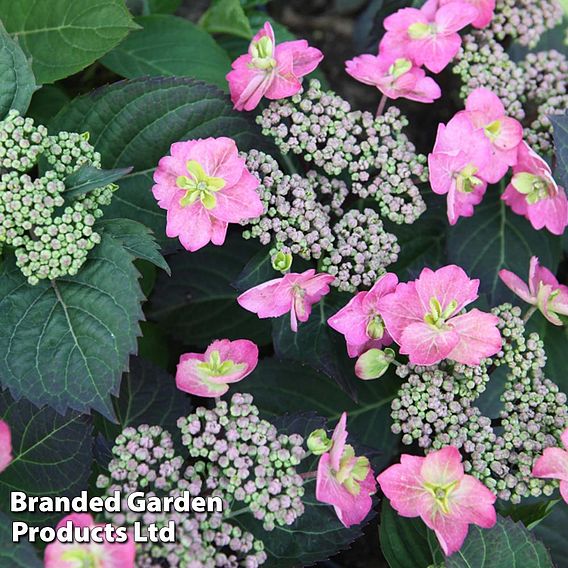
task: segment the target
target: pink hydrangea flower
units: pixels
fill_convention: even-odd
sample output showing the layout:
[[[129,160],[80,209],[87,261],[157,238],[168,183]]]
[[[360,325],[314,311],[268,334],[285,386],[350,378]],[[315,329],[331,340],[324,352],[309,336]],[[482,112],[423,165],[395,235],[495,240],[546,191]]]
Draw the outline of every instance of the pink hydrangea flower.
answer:
[[[492,528],[496,522],[496,513],[494,505],[496,497],[485,485],[472,476],[465,474],[460,453],[455,447],[449,446],[437,451],[432,452],[424,458],[405,454],[401,455],[401,462],[390,467],[379,475],[377,480],[383,492],[394,509],[403,517],[420,517],[427,526],[434,531],[444,552],[448,556],[460,549],[467,535],[469,524],[475,524],[483,528]]]
[[[560,492],[563,499],[568,505],[568,427],[560,437],[565,449],[557,447],[545,449],[542,456],[538,458],[533,467],[532,473],[533,477],[558,479],[560,482]]]
[[[10,429],[8,425],[4,420],[0,420],[0,473],[6,469],[13,460],[12,451],[11,433]]]
[[[346,528],[363,521],[373,506],[371,496],[376,490],[376,485],[373,473],[367,458],[363,456],[356,456],[353,447],[346,444],[347,436],[346,424],[347,416],[344,411],[333,433],[331,450],[321,456],[318,464],[316,484],[316,499],[321,502],[333,505],[339,519]]]
[[[534,228],[539,230],[545,227],[552,233],[556,235],[562,235],[568,223],[568,200],[564,188],[558,186],[553,178],[549,165],[523,141],[518,148],[518,160],[513,169],[513,177],[502,196],[506,204],[510,206],[515,213],[526,217]]]
[[[347,73],[362,83],[376,87],[387,97],[391,99],[396,99],[400,97],[424,103],[430,103],[441,97],[441,90],[437,83],[431,78],[426,76],[424,70],[414,65],[410,59],[397,57],[383,53],[377,55],[365,54],[346,62],[346,69]]]
[[[528,286],[522,279],[512,272],[504,269],[499,272],[499,276],[506,286],[527,303],[538,308],[547,320],[558,326],[564,325],[558,314],[568,316],[568,286],[561,285],[551,271],[539,265],[539,259],[534,255],[530,262]]]
[[[136,551],[134,540],[130,537],[126,543],[97,543],[93,542],[85,543],[62,543],[55,541],[47,546],[45,552],[45,568],[76,568],[80,566],[91,566],[99,568],[134,568]],[[93,517],[89,514],[71,514],[61,520],[57,527],[65,526],[69,520],[74,527],[93,527],[102,525],[95,525]],[[101,535],[104,539],[104,530]]]
[[[435,73],[439,73],[447,66],[457,53],[461,45],[461,38],[458,32],[476,19],[479,11],[473,6],[461,0],[457,0],[439,8],[433,3],[428,3],[420,9],[410,8],[404,8],[389,16],[384,21],[384,26],[387,31],[381,42],[381,50],[394,56],[410,58],[417,66],[423,66]]]
[[[284,277],[270,280],[243,293],[237,299],[238,303],[247,310],[257,314],[260,319],[279,317],[290,311],[291,317],[291,329],[296,333],[298,325],[298,321],[303,322],[307,321],[310,315],[312,306],[330,291],[329,285],[335,278],[328,274],[317,274],[313,268],[301,273],[288,273]]]
[[[479,29],[485,28],[493,19],[496,4],[496,0],[463,0],[476,8],[478,12],[476,19],[472,21],[472,26]],[[440,5],[442,6],[456,1],[454,0],[440,0]]]
[[[392,344],[392,339],[385,328],[384,323],[378,311],[378,302],[382,297],[395,291],[398,281],[397,275],[391,273],[387,273],[379,279],[369,291],[360,292],[353,297],[349,303],[328,320],[328,325],[345,336],[349,357],[356,357],[370,349]]]
[[[244,159],[240,157],[235,143],[232,139],[221,137],[185,141],[172,144],[170,154],[161,159],[154,174],[154,184],[152,191],[160,207],[167,210],[167,222],[166,233],[168,237],[179,237],[181,244],[188,250],[193,252],[201,248],[211,241],[216,245],[222,245],[225,239],[228,223],[236,223],[262,215],[263,205],[256,190],[260,182],[246,168]]]
[[[259,352],[256,344],[248,340],[239,340],[231,341],[227,339],[217,340],[210,344],[204,354],[196,353],[187,353],[182,355],[177,366],[176,377],[176,382],[178,389],[200,397],[219,397],[227,392],[231,383],[239,382],[254,371],[257,365]]]
[[[306,40],[289,41],[276,45],[274,32],[270,23],[266,22],[263,27],[253,38],[247,54],[241,56],[232,63],[232,71],[227,74],[231,98],[236,110],[254,110],[263,96],[272,100],[289,97],[299,92],[301,88],[301,78],[315,70],[323,58],[322,52],[316,48],[310,47]]]
[[[497,327],[498,320],[497,316],[474,309],[464,314],[459,313],[478,297],[479,279],[471,280],[461,268],[455,265],[449,265],[434,271],[427,268],[423,269],[418,279],[412,282],[399,284],[395,292],[383,297],[378,304],[379,311],[391,336],[400,346],[400,353],[408,355],[411,363],[422,365],[433,365],[447,358],[468,365],[478,365],[484,358],[492,356],[499,351],[502,345],[501,335]]]
[[[504,177],[510,166],[514,166],[517,162],[518,147],[523,137],[523,129],[521,124],[516,120],[507,116],[503,104],[497,95],[484,88],[477,88],[466,99],[465,112],[475,128],[482,130],[491,145],[492,153],[485,174],[486,181],[490,183],[496,183]]]
[[[428,156],[429,170],[429,179],[433,192],[440,195],[447,195],[447,214],[450,224],[454,225],[460,217],[469,217],[473,215],[475,205],[480,203],[487,189],[487,177],[490,171],[491,153],[491,145],[482,130],[477,130],[467,116],[463,113],[458,113],[447,125],[439,124],[434,150]]]

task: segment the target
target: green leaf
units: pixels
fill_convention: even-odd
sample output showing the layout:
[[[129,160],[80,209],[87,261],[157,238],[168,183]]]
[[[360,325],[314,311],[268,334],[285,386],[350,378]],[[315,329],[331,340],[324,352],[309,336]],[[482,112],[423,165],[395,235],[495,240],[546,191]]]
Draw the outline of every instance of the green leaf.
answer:
[[[91,94],[76,99],[59,113],[50,126],[53,130],[90,131],[90,141],[102,155],[103,168],[108,169],[133,166],[135,170],[120,180],[119,189],[114,195],[112,203],[105,210],[105,218],[131,218],[151,228],[161,244],[177,242],[167,238],[165,234],[166,212],[159,208],[151,192],[154,170],[160,158],[167,154],[172,143],[177,141],[210,136],[226,136],[235,139],[241,151],[252,147],[267,148],[253,120],[242,113],[233,112],[229,99],[216,88],[192,79],[171,77],[139,79],[117,83],[97,90]]]
[[[162,14],[170,14],[175,12],[181,4],[181,0],[126,0],[127,6],[132,13],[136,15]]]
[[[80,71],[95,61],[119,43],[130,30],[137,28],[122,0],[51,0],[47,1],[27,0],[0,0],[0,13],[7,31],[18,40],[23,50],[32,62],[32,67],[37,80],[40,84],[53,82]]]
[[[92,460],[92,426],[90,417],[71,412],[63,416],[48,407],[38,408],[24,400],[16,402],[5,392],[0,395],[0,415],[10,427],[12,436],[13,461],[0,477],[0,508],[6,511],[10,510],[10,491],[22,491],[31,496],[74,496],[87,489]],[[50,523],[58,520],[62,515],[58,513],[23,512],[14,514],[15,518],[33,525]]]
[[[514,505],[510,503],[506,503],[498,509],[501,515],[505,517],[509,517],[516,522],[521,521],[530,531],[537,526],[553,512],[554,508],[560,501],[559,499],[547,499],[539,502],[521,505]]]
[[[40,560],[34,547],[28,541],[22,541],[16,544],[12,540],[12,519],[0,511],[0,565],[12,568],[42,568],[43,564]]]
[[[47,124],[65,105],[69,103],[70,99],[68,95],[61,87],[54,85],[45,85],[34,93],[30,105],[26,114],[39,124]]]
[[[213,0],[210,6],[200,19],[199,23],[208,33],[218,33],[231,35],[250,40],[253,34],[249,21],[239,0]]]
[[[331,293],[312,307],[312,312],[307,322],[299,324],[297,333],[291,330],[289,314],[273,320],[273,339],[275,351],[279,358],[304,362],[321,371],[337,382],[346,393],[353,395],[356,383],[360,381],[354,374],[354,361],[348,357],[343,336],[333,330],[327,323],[328,319],[347,303],[350,298],[349,294]]]
[[[236,301],[239,293],[231,284],[237,277],[248,260],[261,247],[254,241],[247,241],[236,235],[231,235],[222,247],[210,245],[194,253],[182,252],[168,258],[172,273],[171,278],[160,275],[156,284],[149,311],[149,317],[158,322],[163,330],[185,344],[205,347],[214,339],[228,338],[233,340],[247,338],[264,345],[270,343],[270,321],[259,319],[256,315],[241,308]]]
[[[516,523],[506,518],[498,517],[497,523],[492,529],[482,529],[475,525],[470,525],[468,535],[461,549],[445,560],[445,568],[510,568],[514,566],[536,568],[554,568],[549,553],[543,543],[537,540],[520,522]]]
[[[568,506],[564,503],[560,503],[547,518],[546,518],[533,530],[537,537],[542,540],[549,549],[551,553],[553,560],[558,568],[564,567],[568,556],[568,540],[566,537],[566,528],[568,525]]]
[[[132,171],[132,167],[109,170],[103,170],[89,164],[85,164],[76,170],[65,179],[65,197],[69,199],[73,199],[79,196],[112,183],[123,177]]]
[[[185,76],[209,82],[227,90],[226,74],[230,71],[231,63],[226,53],[207,32],[187,20],[172,15],[151,15],[135,19],[142,29],[132,33],[120,44],[106,55],[101,61],[107,68],[120,75],[129,79],[146,76]]]
[[[160,249],[155,240],[151,230],[140,223],[129,219],[111,219],[99,221],[96,226],[109,234],[115,239],[119,240],[124,248],[135,258],[145,260],[165,271],[168,275],[171,274],[169,266],[164,258],[160,253]]]
[[[429,530],[420,518],[407,518],[399,516],[386,499],[382,501],[379,534],[380,546],[384,556],[390,568],[427,568],[434,563],[434,551],[430,548],[431,544],[439,556],[440,552],[436,542],[429,539],[428,534]]]
[[[24,116],[29,105],[33,94],[36,89],[35,79],[29,63],[18,43],[13,40],[3,27],[0,20],[0,118],[4,117],[10,109],[16,109]]]
[[[244,291],[272,279],[283,276],[273,268],[271,257],[268,247],[262,247],[247,263],[233,284],[239,291]]]
[[[566,372],[566,355],[568,351],[568,328],[565,326],[555,326],[547,322],[544,327],[544,331],[540,333],[543,340],[547,357],[546,368],[546,376],[559,385],[561,391],[568,393],[568,375]]]
[[[568,113],[563,115],[551,116],[549,118],[553,126],[553,131],[555,147],[555,154],[557,163],[554,175],[558,183],[563,187],[565,191],[568,190]]]
[[[176,424],[179,417],[188,415],[191,410],[190,397],[177,389],[174,377],[156,365],[139,357],[132,357],[130,363],[130,368],[123,378],[119,397],[114,403],[118,424],[113,424],[107,421],[103,422],[107,439],[114,440],[121,430],[129,426],[136,427],[142,424],[159,425],[173,433],[177,431]]]
[[[37,405],[48,404],[62,414],[69,408],[82,412],[95,409],[112,420],[114,414],[110,395],[117,395],[121,376],[130,356],[136,349],[139,330],[138,322],[143,316],[140,305],[143,299],[132,257],[119,240],[103,233],[102,241],[91,253],[78,275],[30,286],[17,267],[13,256],[6,258],[0,268],[0,382],[17,398],[25,397]]]
[[[254,396],[255,402],[267,417],[279,416],[287,412],[303,412],[312,411],[333,421],[338,420],[344,410],[348,413],[348,430],[363,445],[379,451],[379,457],[375,462],[385,467],[397,449],[398,439],[391,431],[390,404],[400,385],[400,379],[391,373],[375,381],[357,381],[357,402],[348,398],[337,383],[324,374],[307,365],[296,362],[265,358],[260,361],[255,371],[240,384],[239,390],[250,393]]]
[[[480,292],[487,294],[492,304],[513,300],[517,304],[514,296],[501,281],[498,274],[501,269],[509,269],[523,278],[527,275],[531,256],[537,255],[543,265],[548,267],[554,272],[558,264],[561,251],[560,239],[552,235],[547,230],[535,231],[527,220],[513,213],[493,191],[493,195],[487,195],[483,203],[477,207],[473,217],[460,220],[456,226],[450,230],[448,240],[449,260],[465,269],[470,277],[480,278]]]

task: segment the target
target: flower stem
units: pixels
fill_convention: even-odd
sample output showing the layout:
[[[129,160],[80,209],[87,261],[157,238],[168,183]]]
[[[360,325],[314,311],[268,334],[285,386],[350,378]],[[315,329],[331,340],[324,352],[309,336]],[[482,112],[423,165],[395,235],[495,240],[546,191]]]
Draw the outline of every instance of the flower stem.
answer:
[[[383,94],[382,96],[376,112],[376,118],[380,117],[383,114],[388,98],[387,96]]]
[[[301,478],[305,480],[309,479],[314,478],[317,476],[317,471],[308,471],[310,472],[306,472],[299,474]]]
[[[523,323],[525,324],[529,321],[532,316],[538,309],[538,307],[536,306],[531,306],[527,311],[524,316],[523,319]]]

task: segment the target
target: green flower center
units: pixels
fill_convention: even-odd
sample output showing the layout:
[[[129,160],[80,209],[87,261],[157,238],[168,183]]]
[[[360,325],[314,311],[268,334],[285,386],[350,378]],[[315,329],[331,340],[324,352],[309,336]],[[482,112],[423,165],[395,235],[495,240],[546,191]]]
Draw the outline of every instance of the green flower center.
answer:
[[[224,376],[245,370],[247,364],[243,363],[238,364],[229,359],[222,361],[219,351],[215,350],[210,353],[209,361],[202,362],[198,364],[198,368],[208,376],[219,377]]]
[[[259,40],[251,44],[252,59],[251,66],[263,70],[271,70],[276,67],[277,63],[273,56],[274,52],[274,45],[268,36],[264,36]]]
[[[424,318],[425,323],[437,329],[442,329],[447,321],[455,312],[458,306],[457,300],[452,300],[443,311],[442,306],[437,298],[433,297],[429,300],[430,312],[425,315]]]
[[[414,40],[420,40],[435,34],[435,25],[418,22],[410,25],[407,31],[410,38]]]
[[[397,79],[409,71],[412,67],[412,62],[408,59],[402,58],[398,58],[390,67],[388,73],[395,79]]]
[[[180,206],[185,207],[190,206],[199,199],[205,208],[210,210],[215,208],[217,201],[215,193],[223,188],[227,184],[223,178],[208,176],[198,162],[194,160],[189,160],[186,165],[189,176],[179,176],[176,181],[176,185],[185,191],[185,195],[180,200]]]
[[[101,568],[103,565],[101,559],[97,558],[92,552],[81,548],[76,548],[72,550],[64,552],[61,557],[62,560],[68,563],[72,563],[73,568]]]
[[[438,509],[445,514],[450,513],[450,499],[451,495],[459,483],[457,480],[445,485],[426,483],[424,483],[424,487],[434,498]]]
[[[366,329],[366,333],[369,338],[374,339],[382,339],[384,334],[385,330],[384,324],[382,318],[377,314],[372,314],[368,321]]]
[[[473,164],[468,164],[465,168],[455,175],[456,183],[457,190],[464,193],[471,193],[475,188],[483,183],[481,179],[475,176],[478,170]]]
[[[352,446],[346,445],[340,461],[340,468],[335,474],[335,478],[353,495],[358,495],[360,491],[360,484],[367,476],[370,469],[369,459],[363,456],[359,457],[355,457],[355,453]]]
[[[517,191],[525,196],[527,203],[534,204],[544,199],[550,198],[551,190],[550,185],[545,178],[525,172],[522,172],[514,175],[511,182],[513,186]]]
[[[496,120],[489,124],[484,127],[484,131],[487,138],[489,138],[493,142],[498,138],[500,134],[502,129],[502,125],[500,120]]]

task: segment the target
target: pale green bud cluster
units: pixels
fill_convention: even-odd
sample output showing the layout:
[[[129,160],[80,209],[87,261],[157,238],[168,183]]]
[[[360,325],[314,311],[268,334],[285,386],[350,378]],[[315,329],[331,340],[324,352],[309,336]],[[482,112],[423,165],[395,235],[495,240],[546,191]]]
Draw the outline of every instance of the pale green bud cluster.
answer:
[[[75,133],[61,132],[55,135],[49,135],[46,128],[12,110],[0,125],[0,243],[15,249],[16,263],[30,284],[34,285],[43,279],[54,279],[68,275],[76,275],[94,246],[100,242],[100,236],[94,229],[95,221],[103,215],[102,207],[109,204],[116,186],[111,184],[71,198],[66,197],[66,178],[80,167],[87,164],[100,168],[100,156],[88,142],[88,136]]]

